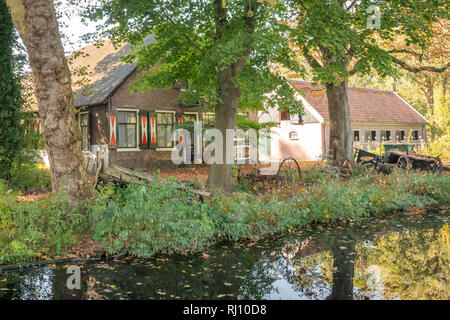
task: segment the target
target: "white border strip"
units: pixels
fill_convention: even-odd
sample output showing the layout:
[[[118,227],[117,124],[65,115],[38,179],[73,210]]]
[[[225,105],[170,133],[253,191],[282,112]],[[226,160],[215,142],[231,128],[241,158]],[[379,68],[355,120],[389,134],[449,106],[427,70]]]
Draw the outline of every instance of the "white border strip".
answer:
[[[421,117],[427,122],[428,125],[429,123],[429,121],[421,114],[412,106],[399,95],[394,91],[392,91],[394,94],[396,96],[402,101],[406,104]]]

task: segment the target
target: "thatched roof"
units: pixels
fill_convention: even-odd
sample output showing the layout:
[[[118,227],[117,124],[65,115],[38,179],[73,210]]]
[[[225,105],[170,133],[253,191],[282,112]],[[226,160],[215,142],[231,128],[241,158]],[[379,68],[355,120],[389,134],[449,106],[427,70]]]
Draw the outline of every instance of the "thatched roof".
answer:
[[[67,57],[68,64],[71,71],[72,87],[74,94],[74,103],[75,107],[88,106],[102,104],[106,103],[108,98],[136,68],[136,64],[129,64],[121,61],[121,57],[131,53],[129,43],[116,50],[111,40],[105,40],[102,46],[92,45],[78,50]],[[32,93],[31,79],[28,77],[24,80],[26,105],[24,111],[37,111],[37,106],[36,99]],[[155,43],[154,36],[150,36],[145,39],[145,44]]]

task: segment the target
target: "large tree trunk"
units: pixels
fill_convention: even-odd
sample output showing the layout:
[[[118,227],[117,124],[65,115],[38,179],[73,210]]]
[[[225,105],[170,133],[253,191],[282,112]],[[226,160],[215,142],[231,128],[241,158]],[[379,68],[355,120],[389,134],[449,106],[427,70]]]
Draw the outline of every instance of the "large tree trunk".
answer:
[[[39,114],[42,125],[42,131],[49,156],[53,192],[57,193],[64,190],[68,192],[70,202],[74,204],[89,197],[91,193],[91,189],[87,181],[85,166],[81,150],[81,134],[75,118],[70,72],[66,61],[56,18],[54,5],[52,0],[7,0],[14,23],[27,49],[33,77],[34,86],[39,108]]]
[[[342,164],[345,160],[349,160],[352,164],[354,162],[353,155],[353,141],[351,127],[347,91],[347,82],[342,82],[337,86],[330,84],[326,85],[326,90],[328,101],[328,106],[330,121],[329,153],[329,158],[333,161],[338,161]]]
[[[236,88],[232,80],[235,74],[233,65],[228,68],[219,72],[219,95],[222,101],[222,103],[217,104],[215,108],[215,127],[222,133],[223,139],[223,164],[212,164],[210,167],[210,172],[208,177],[207,186],[214,189],[221,189],[227,191],[232,191],[232,165],[226,162],[228,157],[226,148],[227,142],[226,129],[235,129],[238,103],[240,95],[240,89]]]
[[[235,158],[227,155],[227,142],[226,129],[235,129],[238,104],[241,93],[240,89],[234,85],[233,79],[242,69],[245,65],[246,61],[245,57],[250,54],[250,48],[243,48],[242,58],[223,69],[219,65],[218,78],[218,94],[221,101],[215,106],[215,127],[222,132],[223,138],[223,164],[211,164],[207,184],[208,188],[215,189],[221,189],[225,191],[232,191],[232,164],[227,162],[228,158]],[[222,28],[227,19],[227,15],[221,0],[215,0],[215,14],[216,30],[215,41],[222,39]],[[244,17],[245,23],[248,28],[247,32],[254,33],[253,16],[248,15]],[[245,4],[246,8],[243,12],[248,12],[249,8],[255,9],[256,4],[255,0],[252,0]],[[234,138],[232,142],[234,146]]]
[[[333,256],[333,266],[336,271],[333,274],[333,279],[332,290],[331,294],[327,298],[327,300],[353,300],[353,289],[354,267],[354,258],[353,254],[355,253],[355,242],[352,241],[350,244],[347,244],[348,249],[342,250],[337,247],[332,248]]]

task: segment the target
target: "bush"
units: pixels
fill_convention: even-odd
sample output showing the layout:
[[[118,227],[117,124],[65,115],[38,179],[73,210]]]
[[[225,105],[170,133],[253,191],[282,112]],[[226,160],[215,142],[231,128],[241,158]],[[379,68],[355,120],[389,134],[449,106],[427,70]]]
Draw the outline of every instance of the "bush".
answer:
[[[277,192],[261,196],[243,192],[236,193],[232,196],[217,194],[202,203],[172,179],[161,185],[157,183],[142,186],[134,185],[121,189],[108,185],[99,194],[97,201],[90,208],[91,223],[94,227],[95,240],[102,241],[107,249],[113,253],[129,253],[143,257],[148,257],[158,252],[169,253],[201,250],[217,240],[239,241],[247,239],[256,240],[267,235],[289,230],[319,221],[336,221],[366,217],[374,214],[405,210],[411,207],[420,208],[431,205],[449,205],[450,180],[448,176],[437,176],[426,173],[412,173],[405,176],[401,171],[390,176],[384,176],[364,171],[362,175],[343,181],[334,171],[328,172],[317,168],[305,173],[305,189],[289,199],[279,200]]]
[[[297,183],[293,184],[293,196],[289,197],[277,191],[261,195],[239,192],[232,195],[216,194],[202,202],[184,186],[172,179],[162,183],[155,182],[144,185],[132,185],[122,188],[110,184],[103,186],[91,203],[85,204],[84,209],[70,207],[64,196],[51,196],[42,201],[29,203],[18,203],[16,191],[5,190],[5,184],[0,182],[0,264],[30,260],[42,254],[62,254],[65,246],[76,242],[80,235],[87,234],[94,240],[102,243],[108,252],[122,254],[127,253],[142,257],[148,257],[158,253],[171,253],[203,250],[217,241],[229,241],[256,240],[268,235],[291,230],[311,223],[352,219],[378,214],[428,206],[450,206],[450,176],[425,173],[405,173],[400,171],[388,176],[375,174],[367,170],[356,169],[351,178],[343,179],[333,170],[323,168],[306,171],[304,177],[305,182],[300,189]]]
[[[56,196],[50,196],[46,199],[38,202],[17,202],[17,193],[10,191],[6,191],[4,183],[0,182],[0,264],[12,263],[29,260],[42,254],[62,254],[64,246],[75,243],[79,234],[83,233],[86,228],[86,217],[81,212],[79,208],[71,208],[64,195]]]
[[[113,253],[129,252],[139,256],[149,256],[157,252],[171,253],[177,251],[198,250],[207,246],[211,241],[213,234],[212,222],[208,219],[205,205],[182,189],[180,185],[173,180],[168,180],[161,185],[155,182],[144,186],[132,185],[122,190],[111,185],[106,186],[99,194],[96,203],[90,207],[94,236],[95,240],[106,240],[108,249]]]
[[[43,191],[50,190],[51,188],[51,178],[49,170],[42,165],[31,162],[32,163],[21,163],[23,164],[14,163],[9,183],[11,188],[18,191],[25,192],[36,189]]]

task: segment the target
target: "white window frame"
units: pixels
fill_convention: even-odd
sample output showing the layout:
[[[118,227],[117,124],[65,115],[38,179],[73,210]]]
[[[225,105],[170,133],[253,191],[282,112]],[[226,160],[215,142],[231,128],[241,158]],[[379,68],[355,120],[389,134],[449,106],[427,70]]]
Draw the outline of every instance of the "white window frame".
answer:
[[[78,122],[80,130],[81,132],[81,115],[86,114],[88,114],[88,121],[90,121],[89,112],[87,111],[82,111],[84,112],[80,112],[78,118]],[[83,150],[82,148],[82,153],[90,153],[90,140],[88,143],[88,148],[87,150]],[[90,137],[90,127],[88,124],[88,141]],[[83,140],[83,137],[82,138]]]
[[[370,129],[368,130],[364,130],[364,139],[366,135],[366,132],[370,132],[370,141],[365,141],[365,143],[374,143],[378,141],[376,140],[372,140],[372,133],[374,130],[376,134],[375,136],[377,140],[378,138],[378,130],[374,129]],[[355,130],[353,131],[358,131],[356,130]]]
[[[202,120],[203,118],[202,122],[204,123],[204,116],[207,115],[214,115],[215,117],[215,113],[213,112],[203,112],[203,116]]]
[[[119,112],[136,112],[136,148],[123,148],[117,147],[117,153],[118,152],[133,152],[140,151],[139,144],[140,141],[139,136],[140,138],[139,131],[139,109],[125,108],[118,108],[116,109],[117,113],[117,117]],[[119,145],[119,140],[117,140],[117,146]],[[118,131],[118,126],[117,128],[117,133]]]
[[[393,130],[389,129],[384,129],[386,130],[380,130],[380,141],[381,143],[386,142],[392,141],[393,135]],[[389,131],[390,133],[390,140],[381,140],[383,139],[382,134],[383,132],[387,132]]]
[[[173,121],[174,126],[175,126],[176,118],[176,111],[170,110],[155,110],[155,113],[172,113]],[[164,148],[158,147],[154,150],[159,151],[171,151],[175,150],[175,146],[170,148]],[[158,123],[156,123],[155,133],[157,137],[157,131]],[[157,142],[158,144],[158,141]]]
[[[411,133],[411,137],[412,139],[410,140],[415,141],[420,141],[420,131],[417,129],[410,129]],[[414,136],[413,135],[416,130],[417,134],[417,138],[419,139],[414,139]]]
[[[353,129],[352,132],[352,136],[353,142],[361,143],[362,134],[362,130],[360,129]],[[358,140],[355,140],[355,134],[353,133],[358,132]]]
[[[184,114],[194,115],[196,116],[196,120],[194,121],[198,121],[199,117],[199,113],[197,112],[181,112],[182,116]]]

